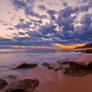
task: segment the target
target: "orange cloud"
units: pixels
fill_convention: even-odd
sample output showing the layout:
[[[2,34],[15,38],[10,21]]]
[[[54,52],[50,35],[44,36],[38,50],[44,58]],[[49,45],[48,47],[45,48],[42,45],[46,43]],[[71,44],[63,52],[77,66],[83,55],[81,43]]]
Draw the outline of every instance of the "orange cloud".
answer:
[[[64,45],[57,43],[56,42],[56,46],[58,46],[65,49],[72,49],[86,45],[87,44],[80,44],[68,45]]]

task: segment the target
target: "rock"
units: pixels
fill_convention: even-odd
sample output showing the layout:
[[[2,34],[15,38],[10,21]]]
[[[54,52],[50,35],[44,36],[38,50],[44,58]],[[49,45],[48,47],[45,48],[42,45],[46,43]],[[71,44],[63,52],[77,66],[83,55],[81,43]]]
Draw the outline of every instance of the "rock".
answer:
[[[88,68],[91,73],[92,71],[92,61],[90,61],[88,65]]]
[[[81,50],[77,50],[77,52],[81,52],[87,54],[87,53],[90,54],[92,53],[92,49],[85,49],[87,50],[82,49]]]
[[[5,87],[9,84],[5,81],[7,80],[0,79],[0,89],[6,88]]]
[[[85,52],[83,53],[92,53],[92,49],[87,49],[83,51]]]
[[[54,69],[51,65],[47,63],[45,63],[41,64],[49,69]]]
[[[62,63],[62,65],[64,65],[69,64],[69,61],[67,62],[68,61]]]
[[[39,81],[36,79],[25,79],[23,80],[17,81],[14,83],[10,84],[9,88],[8,86],[7,89],[4,91],[7,92],[33,92],[39,84]]]
[[[63,72],[65,73],[63,74],[70,74],[70,69],[66,67]]]
[[[61,66],[59,65],[54,64],[50,64],[45,62],[46,63],[41,64],[44,66],[48,68],[49,69],[51,69],[55,71],[61,70]]]
[[[16,89],[11,92],[27,92],[25,90],[21,89]]]
[[[81,76],[82,77],[90,73],[92,73],[92,65],[91,61],[88,65],[84,65],[76,63],[72,61],[71,62],[67,62],[63,63],[64,65],[68,64],[70,66],[68,67],[64,67],[63,71],[64,69],[63,73],[64,71],[64,74],[66,74],[74,76]]]
[[[51,65],[47,63],[43,63],[42,65],[48,67]]]
[[[8,78],[15,79],[16,79],[16,76],[12,75],[9,75]]]
[[[51,69],[55,71],[62,70],[64,74],[70,75],[73,76],[78,76],[82,77],[88,74],[92,74],[92,62],[88,62],[90,63],[88,65],[84,65],[83,63],[71,61],[61,62],[59,60],[58,65],[56,64],[43,63],[42,65],[46,66],[48,69]]]
[[[24,69],[33,68],[37,67],[37,64],[30,64],[24,63],[20,65],[13,69]]]

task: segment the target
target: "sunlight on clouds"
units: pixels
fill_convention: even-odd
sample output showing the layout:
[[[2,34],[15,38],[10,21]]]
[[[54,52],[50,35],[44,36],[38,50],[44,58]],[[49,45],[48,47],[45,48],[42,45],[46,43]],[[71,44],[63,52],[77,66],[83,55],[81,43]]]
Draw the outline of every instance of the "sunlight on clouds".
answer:
[[[79,44],[67,45],[61,45],[63,44],[56,43],[56,46],[58,46],[65,49],[71,49],[83,46],[87,45],[85,44]]]

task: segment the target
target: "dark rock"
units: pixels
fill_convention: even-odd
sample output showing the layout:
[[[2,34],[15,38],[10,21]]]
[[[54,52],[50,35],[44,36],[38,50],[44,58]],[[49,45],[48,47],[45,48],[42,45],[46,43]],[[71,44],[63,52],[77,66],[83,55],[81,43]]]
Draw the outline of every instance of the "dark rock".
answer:
[[[63,65],[69,64],[70,61],[67,61],[65,62],[60,63]]]
[[[62,70],[62,67],[60,67],[53,70],[56,70],[54,71]]]
[[[16,89],[11,92],[27,92],[25,90],[21,89]]]
[[[92,65],[91,61],[88,65],[84,65],[76,63],[71,61],[72,62],[67,62],[63,63],[64,65],[67,64],[70,66],[68,67],[64,67],[63,71],[64,69],[63,73],[64,71],[64,74],[66,74],[74,76],[81,76],[82,77],[88,74],[92,73]]]
[[[15,79],[16,79],[16,76],[12,75],[9,75],[8,78]]]
[[[5,87],[9,84],[5,81],[7,80],[0,79],[0,89],[6,88]]]
[[[90,61],[88,65],[88,68],[91,73],[92,71],[92,61]]]
[[[49,69],[51,69],[55,71],[61,70],[61,66],[60,65],[58,66],[55,64],[43,63],[42,65],[48,68]]]
[[[25,79],[23,80],[17,81],[14,83],[10,84],[10,86],[4,91],[7,92],[33,92],[39,84],[39,81],[36,79],[31,80],[33,79]]]
[[[92,49],[86,49],[88,50],[84,50],[84,53],[92,53]]]
[[[49,69],[54,69],[51,65],[47,63],[45,63],[41,64]]]
[[[30,64],[24,63],[20,65],[13,69],[22,69],[33,68],[37,67],[37,64]]]
[[[42,65],[48,67],[51,65],[47,63],[43,63]]]
[[[89,53],[89,54],[92,53],[92,49],[85,49],[87,50],[82,49],[80,50],[75,51],[77,52],[81,52],[86,54]]]
[[[64,74],[70,74],[70,69],[66,67],[64,71]]]

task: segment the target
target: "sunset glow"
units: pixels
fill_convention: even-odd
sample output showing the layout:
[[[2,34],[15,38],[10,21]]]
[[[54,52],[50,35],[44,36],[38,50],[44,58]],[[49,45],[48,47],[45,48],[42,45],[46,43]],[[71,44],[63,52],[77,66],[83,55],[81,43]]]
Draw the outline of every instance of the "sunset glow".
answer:
[[[72,49],[86,45],[87,44],[80,44],[68,45],[64,45],[57,43],[56,42],[56,46],[58,46],[65,49]]]
[[[37,49],[56,49],[54,47],[46,46],[21,46],[15,45],[10,47],[19,48],[23,48],[34,49],[34,48]]]
[[[10,47],[21,48],[26,48],[26,46],[20,46],[14,45],[16,46],[12,46]]]

